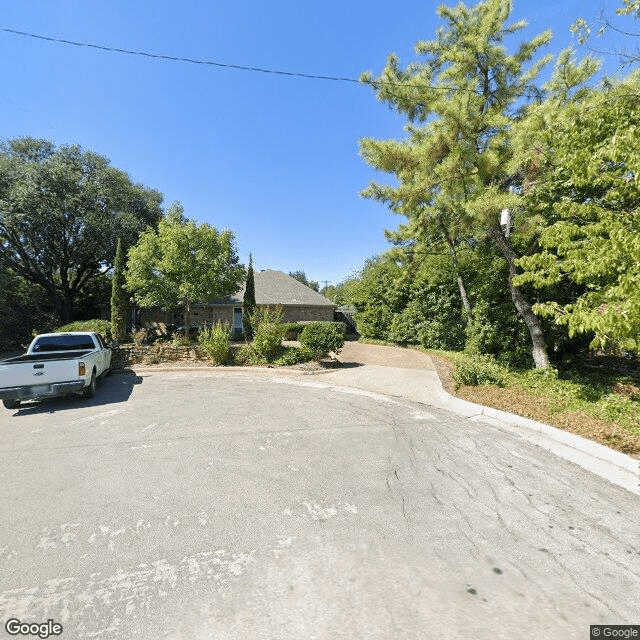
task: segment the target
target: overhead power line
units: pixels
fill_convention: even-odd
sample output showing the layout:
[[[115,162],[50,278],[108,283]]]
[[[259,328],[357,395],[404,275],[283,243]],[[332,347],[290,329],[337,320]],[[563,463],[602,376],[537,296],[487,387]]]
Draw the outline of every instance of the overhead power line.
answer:
[[[359,79],[347,77],[314,74],[225,63],[215,61],[175,56],[121,48],[85,42],[80,42],[61,38],[46,36],[4,27],[0,27],[0,31],[21,36],[49,42],[104,51],[161,60],[246,71],[318,80],[364,84]],[[372,80],[371,85],[405,87],[438,91],[451,91],[459,93],[471,93],[478,94],[478,90],[458,87],[437,86],[396,82],[381,80]],[[524,96],[531,97],[528,92],[520,94]]]
[[[65,39],[46,36],[3,27],[0,27],[0,31],[50,42],[94,49],[105,51],[145,57],[155,59],[194,64],[212,66],[231,69],[305,78],[354,83],[361,83],[358,79],[343,77],[309,74],[305,73],[240,65],[206,60],[160,54],[143,51],[126,49],[90,43],[74,41]]]

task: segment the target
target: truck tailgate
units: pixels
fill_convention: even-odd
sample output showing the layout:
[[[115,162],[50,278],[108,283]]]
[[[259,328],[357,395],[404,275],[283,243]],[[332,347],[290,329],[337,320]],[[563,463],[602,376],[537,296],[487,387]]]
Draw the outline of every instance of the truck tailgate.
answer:
[[[54,361],[45,361],[17,363],[0,365],[0,388],[27,386],[35,385],[44,389],[54,382],[73,381],[80,379],[77,360],[58,360]]]

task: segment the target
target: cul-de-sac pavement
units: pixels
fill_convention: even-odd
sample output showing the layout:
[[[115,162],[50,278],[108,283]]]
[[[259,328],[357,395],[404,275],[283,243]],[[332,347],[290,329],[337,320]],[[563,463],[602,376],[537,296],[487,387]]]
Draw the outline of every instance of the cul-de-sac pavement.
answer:
[[[11,638],[4,626],[7,619],[41,623],[50,619],[63,626],[61,638],[214,640],[495,638],[587,639],[590,625],[640,623],[640,494],[608,474],[608,461],[599,474],[569,454],[570,443],[547,446],[527,429],[486,416],[445,409],[427,357],[407,368],[378,352],[383,360],[312,376],[301,372],[144,369],[113,375],[102,381],[93,400],[69,398],[29,403],[0,416],[1,439],[0,638]]]

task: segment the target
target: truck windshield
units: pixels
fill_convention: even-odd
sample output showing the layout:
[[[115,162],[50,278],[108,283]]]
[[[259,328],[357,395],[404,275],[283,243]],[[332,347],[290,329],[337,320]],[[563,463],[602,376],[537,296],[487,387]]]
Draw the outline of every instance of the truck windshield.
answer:
[[[31,350],[36,353],[52,351],[94,350],[95,346],[90,336],[76,335],[62,335],[58,336],[39,337]]]

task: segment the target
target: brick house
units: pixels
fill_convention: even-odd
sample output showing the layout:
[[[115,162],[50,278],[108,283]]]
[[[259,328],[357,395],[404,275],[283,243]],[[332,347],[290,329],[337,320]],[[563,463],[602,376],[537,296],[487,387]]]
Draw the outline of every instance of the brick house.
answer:
[[[256,305],[260,307],[283,308],[283,322],[322,321],[333,321],[337,305],[297,280],[280,271],[268,269],[254,273]],[[244,285],[238,292],[222,300],[195,303],[191,305],[190,322],[192,326],[209,326],[219,321],[230,323],[236,332],[242,331],[242,318],[244,291]],[[184,312],[180,310],[166,311],[158,309],[144,309],[140,311],[138,324],[175,325],[180,326],[184,325]]]

